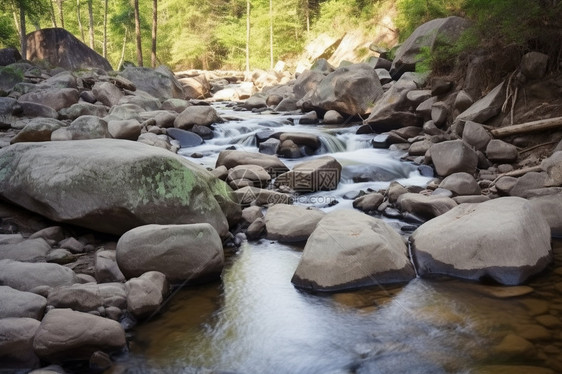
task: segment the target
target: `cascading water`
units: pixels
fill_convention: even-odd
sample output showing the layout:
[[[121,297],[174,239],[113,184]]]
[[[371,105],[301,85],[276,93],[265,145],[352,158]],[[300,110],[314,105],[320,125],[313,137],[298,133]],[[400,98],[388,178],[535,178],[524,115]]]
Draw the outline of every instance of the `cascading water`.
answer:
[[[531,285],[536,290],[532,295],[506,299],[493,297],[493,288],[454,280],[429,281],[417,279],[404,286],[381,287],[332,295],[312,295],[295,290],[290,281],[300,258],[302,247],[285,245],[267,240],[244,244],[238,252],[230,257],[220,282],[188,287],[174,294],[163,313],[135,328],[131,354],[124,364],[128,373],[150,373],[331,374],[353,373],[368,374],[404,373],[555,373],[544,366],[558,370],[551,354],[542,354],[552,361],[538,362],[535,355],[515,347],[515,354],[498,352],[496,348],[506,334],[512,332],[532,340],[562,335],[560,325],[547,332],[534,317],[549,299],[562,315],[562,300],[552,294],[555,282],[562,282],[562,270],[550,277],[538,279]],[[219,152],[231,146],[250,152],[258,152],[256,134],[263,131],[280,132],[302,132],[319,135],[322,145],[316,154],[298,159],[282,159],[289,166],[325,154],[335,157],[343,166],[342,179],[337,189],[298,196],[294,203],[319,207],[326,211],[351,207],[352,200],[345,197],[363,191],[385,189],[393,179],[405,185],[424,186],[430,179],[420,175],[415,166],[399,161],[400,153],[371,148],[370,136],[356,135],[354,126],[339,128],[293,124],[283,116],[227,111],[223,108],[223,116],[236,119],[215,126],[214,138],[197,147],[179,150],[181,155],[212,169]],[[542,344],[550,352],[562,352],[562,340]],[[555,244],[555,254],[561,256],[562,245]],[[192,158],[194,152],[204,157]]]

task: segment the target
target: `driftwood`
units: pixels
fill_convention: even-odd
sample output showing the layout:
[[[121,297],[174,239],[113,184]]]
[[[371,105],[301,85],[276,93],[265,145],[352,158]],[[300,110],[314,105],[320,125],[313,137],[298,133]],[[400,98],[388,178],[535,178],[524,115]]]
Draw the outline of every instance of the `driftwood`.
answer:
[[[509,172],[503,173],[499,175],[492,181],[492,185],[495,185],[497,181],[501,178],[506,176],[519,177],[526,174],[530,172],[540,172],[542,169],[540,165],[538,166],[528,167],[511,171]]]
[[[495,128],[490,131],[491,135],[496,138],[507,137],[505,136],[524,134],[528,133],[539,132],[558,128],[562,128],[562,117],[553,118],[529,122],[524,123],[505,127],[501,128]]]

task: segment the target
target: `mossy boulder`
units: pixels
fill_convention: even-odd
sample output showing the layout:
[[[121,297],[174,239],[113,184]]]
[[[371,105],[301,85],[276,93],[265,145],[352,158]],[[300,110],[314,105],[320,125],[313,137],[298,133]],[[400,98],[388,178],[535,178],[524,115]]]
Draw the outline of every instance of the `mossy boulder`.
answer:
[[[0,150],[0,196],[18,205],[58,222],[66,222],[102,232],[120,235],[135,227],[148,224],[210,223],[222,237],[227,234],[228,224],[225,212],[230,216],[240,216],[240,210],[230,199],[231,190],[227,185],[199,166],[168,151],[136,142],[112,139],[94,139],[74,141],[34,143],[18,143]]]

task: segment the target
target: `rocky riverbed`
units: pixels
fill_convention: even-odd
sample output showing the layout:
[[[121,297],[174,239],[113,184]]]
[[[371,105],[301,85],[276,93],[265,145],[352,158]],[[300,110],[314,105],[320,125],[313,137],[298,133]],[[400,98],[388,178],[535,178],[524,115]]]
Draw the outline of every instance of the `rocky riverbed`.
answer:
[[[296,243],[304,249],[289,281],[298,289],[315,293],[344,292],[376,286],[395,287],[444,276],[515,287],[547,275],[557,264],[550,237],[562,233],[562,133],[556,130],[560,93],[560,77],[546,71],[548,56],[533,52],[523,56],[512,76],[491,86],[478,72],[487,63],[475,61],[461,82],[411,72],[414,41],[406,42],[392,62],[380,57],[365,63],[333,67],[321,60],[293,80],[285,74],[256,73],[237,86],[238,75],[194,72],[173,73],[163,67],[154,70],[129,66],[119,73],[96,67],[74,71],[16,60],[0,70],[0,128],[0,220],[0,363],[8,370],[25,372],[54,363],[46,372],[104,371],[126,355],[130,328],[159,312],[171,290],[221,278],[227,256],[244,242],[265,239],[280,243]],[[548,359],[544,373],[561,370],[559,331],[543,333],[560,325],[560,313],[557,302],[532,312],[539,327],[506,335],[500,346],[511,355],[540,351],[530,361]],[[401,154],[406,169],[390,170],[374,162],[378,148]],[[516,298],[536,290],[525,288],[494,288],[495,292]],[[362,143],[351,156],[343,138]],[[309,203],[327,192],[333,197],[326,203]],[[375,360],[347,370],[364,373]],[[411,37],[423,39],[423,32],[432,33],[431,24]],[[408,183],[411,174],[425,177],[422,183]],[[366,357],[376,357],[375,349],[366,349]],[[246,121],[249,113],[257,119],[251,126]],[[511,126],[511,118],[525,124],[521,127]],[[514,371],[500,367],[487,372]],[[525,102],[514,92],[525,91]]]

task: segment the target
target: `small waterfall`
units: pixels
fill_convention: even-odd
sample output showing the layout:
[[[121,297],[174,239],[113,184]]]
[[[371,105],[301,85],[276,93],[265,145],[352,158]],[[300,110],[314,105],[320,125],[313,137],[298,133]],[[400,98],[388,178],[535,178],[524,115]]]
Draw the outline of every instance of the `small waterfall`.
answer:
[[[331,134],[323,133],[317,135],[321,143],[321,148],[315,153],[320,154],[330,153],[345,152],[346,150],[346,144],[335,136]]]

